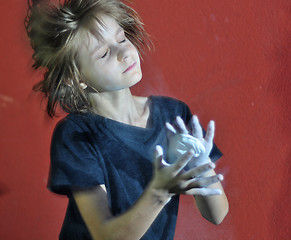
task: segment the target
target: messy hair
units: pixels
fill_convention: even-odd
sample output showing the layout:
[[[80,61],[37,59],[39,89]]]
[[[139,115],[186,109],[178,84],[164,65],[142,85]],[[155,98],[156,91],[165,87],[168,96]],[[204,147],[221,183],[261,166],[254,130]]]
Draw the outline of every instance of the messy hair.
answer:
[[[25,25],[27,33],[30,39],[31,46],[34,51],[32,56],[34,63],[32,67],[36,69],[41,68],[45,70],[42,81],[33,86],[33,90],[42,92],[47,100],[47,112],[50,117],[56,116],[56,110],[59,105],[66,113],[79,113],[92,111],[92,106],[88,97],[88,93],[79,86],[82,80],[80,70],[77,61],[77,54],[76,43],[79,42],[83,31],[94,32],[94,26],[98,23],[102,22],[99,17],[103,14],[113,17],[124,30],[126,37],[130,40],[141,54],[145,48],[150,48],[150,40],[137,13],[123,1],[117,0],[59,0],[54,3],[48,0],[28,0],[28,11],[25,20]]]

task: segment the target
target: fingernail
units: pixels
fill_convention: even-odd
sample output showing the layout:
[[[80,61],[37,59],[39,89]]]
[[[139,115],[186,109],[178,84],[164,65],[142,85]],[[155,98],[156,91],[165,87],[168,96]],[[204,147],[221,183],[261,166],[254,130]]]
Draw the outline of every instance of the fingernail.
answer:
[[[220,182],[221,181],[224,179],[223,175],[219,174],[217,178]]]
[[[177,116],[176,119],[177,122],[181,122],[182,120],[183,119],[179,116]]]
[[[215,164],[212,162],[210,163],[209,164],[209,168],[214,169],[215,168]]]
[[[176,132],[176,131],[170,123],[166,122],[166,128],[175,134]]]
[[[222,194],[222,191],[219,189],[217,189],[217,194],[220,195]]]
[[[209,126],[214,126],[215,124],[216,123],[212,120],[210,120],[209,124],[211,125]]]
[[[157,145],[155,149],[156,149],[157,153],[160,155],[164,154],[163,153],[162,147],[159,145]]]

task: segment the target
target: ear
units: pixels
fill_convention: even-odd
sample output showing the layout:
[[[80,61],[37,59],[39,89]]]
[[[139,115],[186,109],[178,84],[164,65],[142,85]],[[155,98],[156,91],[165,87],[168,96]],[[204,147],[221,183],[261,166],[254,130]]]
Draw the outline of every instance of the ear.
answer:
[[[84,90],[88,87],[85,83],[80,83],[81,88]]]

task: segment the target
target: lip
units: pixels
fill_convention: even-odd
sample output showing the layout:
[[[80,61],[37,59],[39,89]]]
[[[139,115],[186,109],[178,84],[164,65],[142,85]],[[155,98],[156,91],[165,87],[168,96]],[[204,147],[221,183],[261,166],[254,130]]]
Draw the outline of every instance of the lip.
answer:
[[[125,73],[133,69],[134,67],[135,69],[136,63],[135,61],[134,63],[129,66],[123,73]]]

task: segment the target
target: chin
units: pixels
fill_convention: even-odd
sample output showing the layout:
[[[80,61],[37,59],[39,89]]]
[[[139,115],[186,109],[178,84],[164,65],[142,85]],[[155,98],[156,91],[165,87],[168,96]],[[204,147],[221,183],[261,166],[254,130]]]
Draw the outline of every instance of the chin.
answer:
[[[128,87],[131,87],[135,85],[139,82],[141,81],[142,77],[142,73],[140,72],[136,73],[134,73],[134,75],[130,80],[129,84],[130,86]]]

